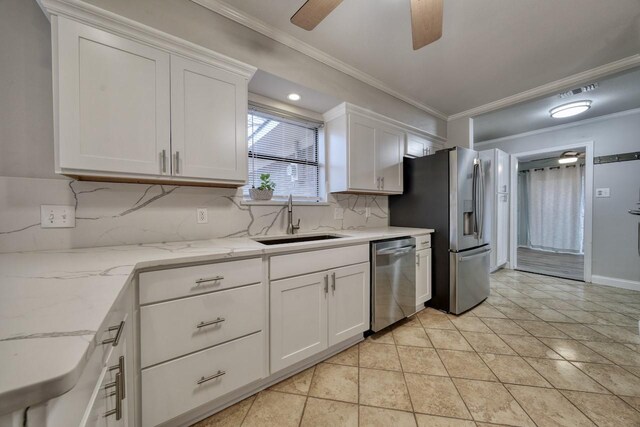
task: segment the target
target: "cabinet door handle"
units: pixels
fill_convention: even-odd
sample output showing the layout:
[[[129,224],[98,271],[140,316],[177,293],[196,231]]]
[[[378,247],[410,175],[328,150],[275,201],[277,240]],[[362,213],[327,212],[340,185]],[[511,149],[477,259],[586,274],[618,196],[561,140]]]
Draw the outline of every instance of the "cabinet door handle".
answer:
[[[164,148],[161,152],[161,166],[162,172],[163,174],[167,172],[166,165],[166,151]]]
[[[328,294],[328,284],[329,276],[328,274],[324,276],[324,289],[325,295]]]
[[[416,256],[416,265],[419,266],[420,266],[420,256],[418,253]]]
[[[119,325],[110,327],[108,329],[109,332],[117,331],[116,336],[112,338],[105,339],[100,343],[104,344],[108,344],[111,343],[114,347],[118,345],[122,332],[124,327],[125,321],[121,321]]]
[[[196,325],[196,328],[200,329],[201,328],[212,325],[219,324],[223,322],[227,319],[219,317],[217,319],[210,321],[202,321]]]
[[[176,174],[180,174],[180,158],[179,151],[176,151],[175,154],[175,172]]]
[[[226,374],[226,371],[218,370],[218,372],[208,377],[206,377],[202,376],[197,382],[197,385],[203,384],[204,383],[222,376]]]
[[[381,188],[384,189],[384,177],[381,177]]]
[[[380,177],[378,177],[376,178],[377,184],[377,189],[380,189]]]
[[[332,294],[335,294],[336,286],[336,274],[334,271],[331,275],[332,281]]]

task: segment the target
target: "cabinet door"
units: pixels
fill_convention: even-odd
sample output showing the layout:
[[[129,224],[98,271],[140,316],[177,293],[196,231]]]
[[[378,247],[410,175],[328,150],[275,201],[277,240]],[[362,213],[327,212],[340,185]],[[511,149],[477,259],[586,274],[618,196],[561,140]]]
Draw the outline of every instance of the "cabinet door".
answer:
[[[348,139],[349,153],[349,161],[348,165],[349,175],[349,182],[348,187],[352,190],[378,190],[377,177],[375,168],[376,164],[376,151],[375,147],[376,137],[376,122],[353,114],[349,114],[349,135]]]
[[[497,152],[497,191],[500,193],[509,193],[510,160],[510,155],[500,150],[496,150]]]
[[[443,148],[440,145],[419,136],[411,134],[407,134],[407,138],[406,151],[405,155],[413,157],[422,157],[427,155],[434,154],[437,150]]]
[[[497,212],[496,243],[495,247],[496,253],[496,266],[500,266],[506,263],[508,259],[509,237],[509,195],[505,193],[506,194],[497,194]]]
[[[432,267],[431,249],[424,249],[416,252],[416,304],[417,306],[431,299],[432,291],[431,275]]]
[[[171,91],[172,149],[173,153],[172,170],[174,175],[193,178],[245,182],[247,178],[247,142],[246,138],[247,104],[247,82],[245,78],[224,70],[172,54],[171,59]]]
[[[322,272],[270,282],[270,334],[271,374],[313,355],[327,348],[327,306],[329,273]]]
[[[385,192],[402,192],[403,188],[402,179],[402,167],[403,147],[404,137],[403,133],[394,129],[379,127],[376,131],[376,176],[381,178],[381,190]]]
[[[328,309],[329,329],[329,347],[360,334],[369,329],[370,282],[369,278],[370,270],[369,263],[363,263],[334,270],[330,273],[330,296]]]
[[[58,102],[57,106],[58,122],[58,166],[62,169],[72,169],[90,172],[159,175],[163,170],[162,152],[169,154],[170,144],[170,65],[168,53],[59,16],[58,21],[56,70]]]

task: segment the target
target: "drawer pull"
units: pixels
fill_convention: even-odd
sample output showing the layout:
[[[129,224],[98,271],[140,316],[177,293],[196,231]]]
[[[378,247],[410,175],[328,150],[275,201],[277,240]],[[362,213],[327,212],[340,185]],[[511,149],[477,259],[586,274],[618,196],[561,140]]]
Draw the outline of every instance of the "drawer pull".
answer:
[[[216,277],[206,278],[201,278],[196,280],[195,282],[196,286],[206,283],[212,282],[216,282],[224,279],[224,276],[214,276]]]
[[[204,327],[221,323],[225,321],[227,319],[219,317],[216,319],[208,322],[202,321],[196,325],[196,329],[197,327],[198,329]]]
[[[219,370],[217,373],[205,378],[204,376],[202,377],[197,381],[197,385],[203,384],[204,383],[222,376],[226,374],[226,371]]]
[[[122,332],[124,328],[125,321],[121,321],[119,325],[110,327],[108,329],[109,332],[117,331],[115,337],[106,339],[102,341],[102,344],[107,344],[111,343],[114,347],[118,345]]]
[[[121,400],[122,400],[120,393],[121,388],[122,377],[120,373],[116,373],[115,379],[114,386],[116,390],[115,393],[115,409],[106,412],[104,415],[105,418],[110,416],[115,415],[116,420],[120,420],[122,417],[122,404]]]
[[[420,243],[423,245],[426,245],[430,243],[428,242],[430,241],[426,240]]]

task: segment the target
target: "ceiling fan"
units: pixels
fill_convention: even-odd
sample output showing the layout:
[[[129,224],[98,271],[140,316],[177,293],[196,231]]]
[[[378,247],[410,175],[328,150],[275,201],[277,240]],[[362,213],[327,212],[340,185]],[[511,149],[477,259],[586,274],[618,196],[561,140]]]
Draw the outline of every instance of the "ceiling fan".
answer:
[[[413,49],[417,50],[441,38],[442,34],[443,10],[443,0],[411,0],[411,17],[412,29]],[[341,0],[307,0],[297,12],[292,16],[290,20],[293,24],[306,30],[311,31],[343,1]]]

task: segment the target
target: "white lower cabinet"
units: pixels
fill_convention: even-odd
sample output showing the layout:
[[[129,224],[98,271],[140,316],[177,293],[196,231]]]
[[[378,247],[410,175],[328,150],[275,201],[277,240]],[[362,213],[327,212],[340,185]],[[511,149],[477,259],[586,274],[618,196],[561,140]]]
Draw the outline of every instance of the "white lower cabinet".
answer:
[[[270,293],[270,336],[271,374],[316,354],[329,347],[360,334],[369,329],[369,262],[357,264],[271,282]]]
[[[262,331],[196,353],[143,370],[141,375],[142,405],[142,426],[155,426],[176,417],[200,406],[209,403],[226,394],[263,377],[264,341]]]
[[[498,193],[496,196],[497,202],[496,215],[497,215],[495,223],[496,227],[495,234],[496,243],[494,246],[496,253],[495,255],[496,259],[496,266],[500,266],[506,264],[508,260],[509,236],[509,193]]]
[[[424,303],[430,300],[432,296],[432,252],[430,235],[416,237],[416,312],[424,308]]]

